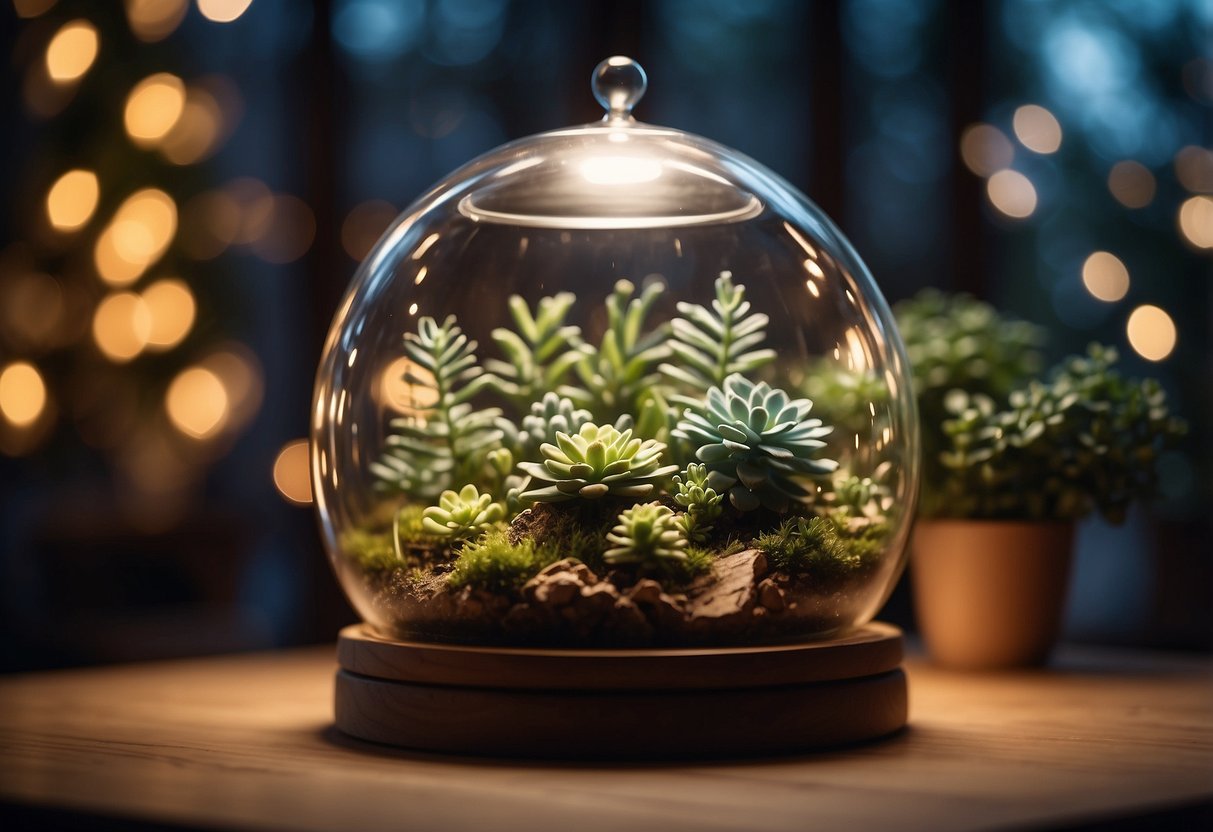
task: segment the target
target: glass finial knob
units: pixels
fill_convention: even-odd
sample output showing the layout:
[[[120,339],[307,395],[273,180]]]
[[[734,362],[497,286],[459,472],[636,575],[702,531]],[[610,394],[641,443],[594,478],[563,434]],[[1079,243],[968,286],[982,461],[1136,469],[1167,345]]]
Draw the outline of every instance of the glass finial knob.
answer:
[[[639,63],[625,56],[613,56],[598,64],[592,75],[592,87],[595,98],[607,112],[606,120],[611,121],[632,119],[632,110],[643,96],[647,88],[647,75]]]

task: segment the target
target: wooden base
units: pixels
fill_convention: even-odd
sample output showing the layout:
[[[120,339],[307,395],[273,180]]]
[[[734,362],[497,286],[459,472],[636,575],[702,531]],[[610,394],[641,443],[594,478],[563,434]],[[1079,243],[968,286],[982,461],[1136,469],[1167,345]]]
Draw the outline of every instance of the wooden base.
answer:
[[[743,648],[620,650],[578,650],[477,647],[401,642],[378,638],[364,625],[348,627],[339,636],[335,710],[338,729],[360,739],[428,751],[516,757],[640,759],[790,753],[872,739],[893,733],[907,722],[907,692],[900,630],[875,622],[844,636],[826,641]]]

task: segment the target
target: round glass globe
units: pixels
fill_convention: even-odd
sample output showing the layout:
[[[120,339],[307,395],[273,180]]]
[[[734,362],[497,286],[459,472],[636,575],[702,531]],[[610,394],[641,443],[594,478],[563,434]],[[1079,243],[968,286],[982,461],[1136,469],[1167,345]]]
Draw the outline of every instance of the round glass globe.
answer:
[[[869,621],[883,604],[901,570],[918,488],[918,433],[906,358],[887,306],[864,263],[831,221],[791,185],[750,158],[701,137],[639,123],[630,114],[646,88],[643,70],[627,58],[611,58],[594,70],[594,92],[607,113],[601,122],[531,136],[482,155],[444,179],[401,214],[361,265],[334,319],[318,373],[312,424],[312,475],[322,534],[341,584],[363,619],[387,637],[492,644],[614,646],[760,643],[823,637]]]

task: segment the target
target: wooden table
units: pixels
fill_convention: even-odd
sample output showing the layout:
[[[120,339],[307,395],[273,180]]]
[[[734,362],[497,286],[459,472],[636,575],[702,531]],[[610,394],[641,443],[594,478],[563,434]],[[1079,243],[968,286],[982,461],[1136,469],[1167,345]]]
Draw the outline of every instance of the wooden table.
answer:
[[[973,829],[1080,826],[1114,818],[1206,827],[1213,815],[1213,665],[1205,661],[1120,652],[1063,651],[1051,671],[994,675],[953,674],[910,661],[911,728],[884,742],[795,758],[672,764],[553,764],[417,755],[345,740],[331,728],[332,650],[317,649],[0,678],[0,827],[8,817],[34,825],[123,827],[135,821],[203,828],[372,830],[376,829],[593,830]],[[636,732],[660,731],[660,726],[637,723]]]

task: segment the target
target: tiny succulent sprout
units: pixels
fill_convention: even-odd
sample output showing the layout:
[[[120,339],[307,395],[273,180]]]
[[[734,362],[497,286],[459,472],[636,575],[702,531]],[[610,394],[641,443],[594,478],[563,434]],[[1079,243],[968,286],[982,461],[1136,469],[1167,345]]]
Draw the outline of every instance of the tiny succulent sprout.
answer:
[[[604,552],[603,557],[608,564],[635,564],[654,566],[665,562],[686,560],[687,540],[677,521],[677,515],[668,507],[655,502],[634,505],[619,515],[617,524],[605,538],[613,546]]]
[[[761,506],[779,512],[786,512],[791,502],[809,503],[817,490],[805,482],[806,478],[830,474],[838,467],[837,462],[814,456],[826,443],[821,439],[833,430],[819,419],[806,418],[813,404],[808,399],[791,399],[787,393],[763,383],[756,384],[734,373],[726,379],[723,386],[710,389],[705,402],[694,408],[687,408],[673,435],[696,448],[695,457],[705,465],[709,473],[706,483],[718,492],[727,492],[732,505],[740,511],[751,511]]]
[[[647,497],[654,493],[658,483],[679,469],[676,465],[661,466],[661,456],[666,447],[662,442],[633,438],[631,430],[618,431],[614,426],[586,423],[576,434],[556,433],[556,444],[546,443],[539,448],[545,460],[541,463],[521,462],[518,467],[541,486],[522,494],[522,499],[533,502],[558,502],[576,498],[597,499],[608,495],[624,497]]]
[[[673,499],[685,512],[677,517],[679,524],[689,538],[697,542],[703,542],[722,512],[721,502],[724,496],[717,492],[707,484],[709,475],[705,465],[692,462],[681,475],[675,475],[673,479],[674,488]]]
[[[491,494],[480,494],[474,485],[468,483],[458,492],[447,490],[440,495],[438,505],[425,508],[421,527],[427,532],[439,537],[461,540],[472,538],[482,534],[504,519],[505,511],[502,505],[493,501]]]

